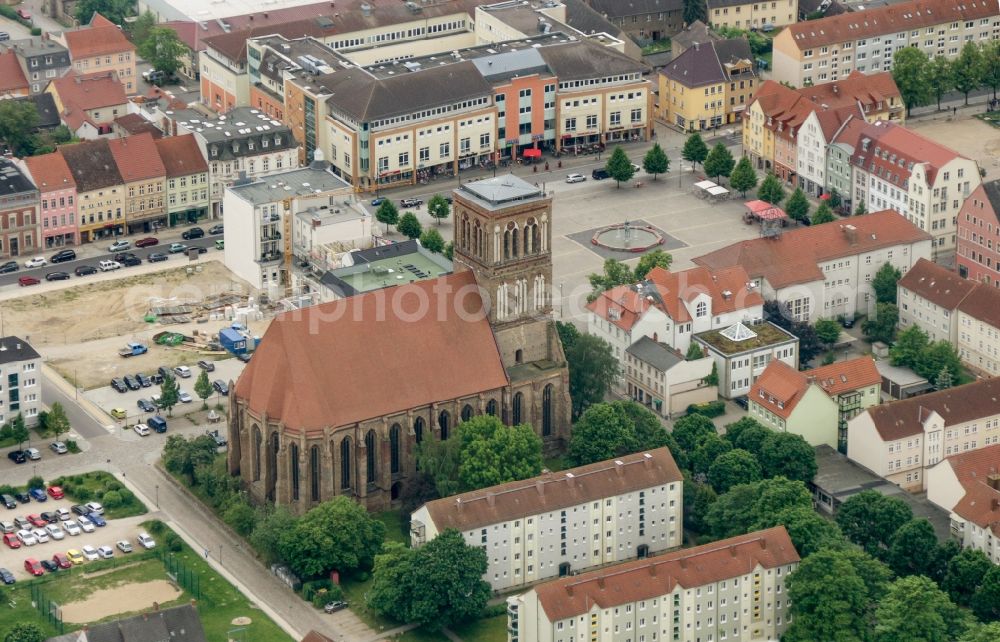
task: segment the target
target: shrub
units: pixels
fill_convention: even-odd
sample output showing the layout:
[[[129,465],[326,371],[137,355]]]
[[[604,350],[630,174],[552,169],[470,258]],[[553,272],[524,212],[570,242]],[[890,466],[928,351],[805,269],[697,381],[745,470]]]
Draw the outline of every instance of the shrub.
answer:
[[[58,486],[60,486],[63,490],[65,495],[72,497],[75,493],[76,487],[71,481],[67,481],[63,482],[53,481],[52,484]]]
[[[45,483],[44,479],[40,476],[36,476],[30,477],[27,483],[27,486],[29,489],[34,488],[45,488]]]
[[[81,503],[89,501],[93,498],[93,494],[90,489],[85,486],[81,486],[75,490],[75,494],[73,498],[74,499]]]
[[[370,573],[366,571],[359,571],[355,574],[355,578],[357,582],[362,583],[368,581],[370,578]]]
[[[136,498],[134,494],[126,488],[122,488],[117,491],[121,498],[122,505],[128,505],[134,502]]]
[[[317,594],[322,592],[325,594],[332,586],[332,582],[328,579],[321,579],[304,582],[301,589],[303,599],[307,601],[313,601],[313,599]],[[327,602],[323,601],[320,606],[321,606]]]
[[[167,550],[171,552],[180,552],[183,548],[183,543],[180,537],[176,535],[173,531],[168,531],[164,537],[164,542]]]
[[[715,400],[715,401],[698,404],[693,404],[688,406],[687,411],[688,414],[696,414],[711,418],[720,416],[725,413],[725,403],[721,400]]]
[[[498,604],[488,605],[483,610],[481,616],[482,619],[506,615],[507,611],[507,607],[506,603],[500,603]]]
[[[320,589],[313,594],[311,601],[312,605],[317,608],[321,608],[331,600],[328,596],[328,592],[324,589]]]
[[[103,503],[106,508],[112,509],[121,506],[123,502],[120,494],[116,491],[107,491],[103,496]]]
[[[5,485],[0,486],[0,494],[13,495],[16,491],[14,487],[8,484],[3,484]]]
[[[41,28],[37,27],[33,27],[30,32],[32,36],[40,36],[42,32]]]
[[[248,503],[238,496],[234,496],[228,507],[222,515],[224,521],[239,534],[244,537],[250,535],[254,528],[256,520],[256,511]]]
[[[329,588],[326,591],[326,596],[328,601],[332,601],[341,600],[344,598],[344,593],[342,587],[339,585],[333,584],[331,583]],[[506,604],[503,605],[506,607]]]
[[[158,519],[154,519],[147,524],[147,528],[149,532],[153,535],[157,536],[162,534],[166,529],[165,523]]]
[[[77,474],[79,475],[77,475],[73,477],[73,481],[78,484],[85,484],[88,478],[88,476]]]
[[[80,452],[80,448],[75,440],[67,440],[66,442],[67,450],[71,453],[76,454]]]

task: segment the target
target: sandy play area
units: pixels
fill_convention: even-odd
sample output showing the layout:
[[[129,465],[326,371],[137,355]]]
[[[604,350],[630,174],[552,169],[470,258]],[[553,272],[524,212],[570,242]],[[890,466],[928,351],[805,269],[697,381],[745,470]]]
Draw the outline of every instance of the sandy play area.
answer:
[[[952,121],[944,117],[938,117],[932,120],[925,119],[908,122],[907,126],[935,141],[979,162],[980,166],[988,172],[984,180],[1000,179],[1000,130],[975,118],[962,118]]]
[[[67,623],[77,624],[97,621],[111,616],[150,609],[154,603],[164,604],[177,599],[182,595],[182,591],[166,580],[156,580],[137,584],[131,583],[112,588],[96,590],[85,599],[63,605],[60,610],[63,620]]]

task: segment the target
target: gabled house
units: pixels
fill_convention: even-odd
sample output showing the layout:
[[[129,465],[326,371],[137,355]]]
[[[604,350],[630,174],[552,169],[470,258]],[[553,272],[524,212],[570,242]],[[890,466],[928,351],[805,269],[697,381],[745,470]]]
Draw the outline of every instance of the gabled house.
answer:
[[[822,444],[837,447],[837,405],[818,384],[815,379],[779,360],[771,361],[754,383],[748,395],[748,411],[753,418],[773,430],[801,435],[812,447]]]
[[[829,146],[848,120],[864,118],[859,105],[849,105],[840,108],[825,110],[814,110],[804,121],[797,138],[797,184],[809,195],[819,197],[827,192],[827,161]]]
[[[963,547],[983,551],[994,564],[1000,564],[1000,444],[948,457],[927,470],[927,499],[950,513],[951,534],[961,541]]]
[[[90,140],[111,134],[114,120],[118,117],[128,113],[128,103],[124,88],[114,72],[105,71],[91,74],[72,74],[52,81],[45,90],[52,95],[60,114],[61,121],[79,138]]]
[[[717,386],[706,382],[710,375],[714,361],[708,356],[687,360],[684,355],[665,344],[643,336],[625,350],[623,369],[627,395],[633,400],[644,405],[652,411],[664,417],[671,417],[684,413],[689,405],[715,401],[718,395]]]
[[[125,36],[120,28],[99,13],[95,13],[89,25],[75,30],[66,31],[58,35],[54,34],[53,38],[68,49],[74,70],[77,74],[88,74],[102,72],[110,72],[115,74],[129,95],[137,93],[138,87],[138,80],[136,76],[136,48]]]
[[[957,228],[957,267],[961,276],[1000,288],[1000,179],[983,183],[973,191],[965,201],[958,215]]]
[[[0,99],[8,99],[22,97],[30,96],[30,87],[22,71],[16,54],[12,51],[7,51],[0,54]]]

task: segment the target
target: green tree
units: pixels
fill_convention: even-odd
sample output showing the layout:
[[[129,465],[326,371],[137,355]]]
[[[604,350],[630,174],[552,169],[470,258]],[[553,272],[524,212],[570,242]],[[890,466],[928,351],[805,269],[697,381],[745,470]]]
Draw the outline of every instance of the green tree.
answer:
[[[838,190],[834,189],[830,189],[829,194],[830,198],[826,201],[824,203],[828,204],[831,209],[836,210],[842,206],[843,202],[842,197]]]
[[[877,302],[897,304],[897,284],[902,275],[899,269],[894,266],[890,263],[886,262],[881,266],[872,279],[872,287]]]
[[[719,380],[718,376],[717,363],[713,361],[711,370],[708,376],[703,379],[703,383],[709,386],[718,386]]]
[[[151,31],[157,24],[155,15],[148,9],[141,14],[130,24],[126,23],[130,38],[134,44],[142,43],[147,39]]]
[[[867,214],[868,212],[867,208],[863,199],[859,199],[854,212],[855,216]]]
[[[944,390],[953,386],[953,377],[951,371],[945,366],[938,374],[936,379],[934,381],[934,386],[936,390]]]
[[[399,212],[397,207],[390,199],[386,198],[378,207],[375,214],[376,220],[385,225],[388,233],[388,226],[393,225],[397,225],[399,221]]]
[[[61,435],[70,431],[70,422],[61,403],[57,401],[53,402],[47,415],[46,426],[49,432],[58,440]]]
[[[912,519],[900,527],[890,540],[886,561],[897,576],[917,575],[931,576],[933,567],[936,561],[938,542],[933,527],[926,518]]]
[[[708,147],[699,133],[695,132],[688,136],[682,149],[681,155],[683,159],[691,163],[693,168],[699,163],[703,163],[706,159],[709,153]]]
[[[689,475],[685,475],[683,486],[683,494],[684,528],[701,534],[709,530],[705,519],[712,505],[717,499],[717,495],[710,485],[692,480]]]
[[[715,426],[711,419],[699,414],[689,414],[675,421],[671,434],[684,452],[693,453],[704,439],[717,434]]]
[[[958,642],[997,642],[1000,638],[1000,622],[990,622],[992,623],[974,625],[968,629],[964,635],[959,638]]]
[[[401,216],[397,225],[397,231],[403,235],[410,239],[415,239],[420,237],[423,230],[421,225],[415,214],[407,212]]]
[[[253,531],[257,521],[257,511],[249,504],[245,501],[232,501],[222,514],[223,521],[237,532],[241,536],[246,537],[250,535]]]
[[[984,576],[970,603],[973,611],[980,620],[987,622],[1000,620],[1000,567],[994,565]]]
[[[773,205],[778,205],[785,199],[785,192],[779,179],[774,174],[768,174],[758,188],[757,193],[758,198]]]
[[[607,161],[605,168],[612,179],[616,180],[616,184],[619,188],[622,181],[629,181],[635,175],[635,169],[624,150],[621,146],[616,146]]]
[[[488,568],[486,551],[478,546],[467,546],[459,531],[448,529],[417,549],[407,549],[399,545],[388,547],[386,553],[377,557],[369,603],[376,611],[399,622],[413,622],[430,631],[436,631],[479,616],[491,595],[490,585],[482,579]]]
[[[836,320],[823,318],[816,321],[814,328],[818,338],[824,345],[832,345],[836,343],[840,335],[840,325]]]
[[[992,89],[993,93],[993,98],[997,99],[997,93],[1000,88],[1000,41],[996,40],[991,40],[981,44],[982,64],[982,84]]]
[[[564,350],[569,371],[570,395],[574,418],[579,417],[590,405],[601,402],[620,372],[619,362],[613,353],[611,345],[599,337],[584,333],[569,348]]]
[[[942,97],[954,88],[954,70],[950,60],[943,56],[937,56],[930,61],[926,71],[926,78],[928,89],[936,101],[937,110],[940,111]]]
[[[211,437],[204,435],[191,438],[186,438],[180,435],[174,434],[169,436],[163,448],[162,459],[164,467],[174,474],[183,475],[187,478],[189,486],[194,486],[196,481],[196,471],[201,467],[211,464],[216,457],[217,445]]]
[[[685,356],[685,360],[689,361],[704,358],[705,355],[698,343],[691,342]]]
[[[672,452],[678,451],[674,441],[650,411],[632,401],[615,401],[594,404],[583,413],[574,425],[567,450],[566,458],[572,465],[578,466],[610,459],[635,452],[669,446]]]
[[[523,424],[506,427],[499,418],[488,415],[479,415],[459,424],[457,437],[461,442],[458,476],[462,492],[524,479],[540,474],[542,469],[542,441],[529,424]]]
[[[4,642],[44,642],[46,638],[42,631],[36,624],[29,622],[20,622],[13,625],[8,631],[4,637]]]
[[[212,384],[209,379],[208,374],[206,370],[201,370],[198,377],[195,382],[194,387],[195,394],[202,400],[202,409],[207,409],[207,399],[213,394],[214,390]]]
[[[30,441],[30,434],[25,424],[22,414],[18,413],[11,422],[11,436],[18,444],[18,449],[22,449],[24,441]]]
[[[889,303],[876,303],[875,315],[869,316],[862,325],[862,332],[869,341],[880,341],[887,344],[891,344],[895,340],[896,334],[896,328],[898,320],[898,309],[896,305]]]
[[[700,21],[706,23],[709,21],[707,4],[706,0],[684,0],[683,5],[683,17],[685,25],[691,25],[696,21]]]
[[[773,432],[752,418],[748,416],[726,426],[726,438],[733,444],[734,448],[746,450],[759,459],[763,444]]]
[[[180,58],[186,53],[187,49],[174,30],[166,27],[154,27],[149,30],[147,38],[138,45],[138,52],[141,57],[151,64],[153,68],[169,76],[175,73],[180,67]]]
[[[964,103],[967,107],[969,93],[981,86],[983,78],[984,64],[982,53],[976,43],[969,41],[964,45],[957,58],[952,61],[953,77],[953,88],[963,94],[965,99]]]
[[[746,192],[757,186],[758,180],[757,175],[748,157],[742,156],[730,175],[730,186],[734,189],[740,191],[742,196],[746,198]]]
[[[812,496],[804,483],[779,477],[746,484],[738,484],[722,495],[711,505],[705,518],[706,525],[713,536],[721,539],[749,532],[754,529],[754,525],[787,509],[802,508],[812,510]]]
[[[895,51],[892,69],[892,76],[899,90],[909,117],[912,107],[925,105],[930,101],[931,93],[929,85],[927,81],[929,60],[926,54],[918,48],[910,47],[905,47]]]
[[[731,444],[716,433],[713,433],[702,438],[693,452],[688,452],[688,461],[690,470],[696,475],[700,476],[707,475],[710,468],[713,462],[724,454],[732,449]]]
[[[950,341],[940,340],[929,345],[918,354],[916,362],[913,366],[914,371],[919,375],[929,380],[934,380],[939,377],[942,371],[949,371],[952,381],[956,381],[960,378],[962,368],[960,358],[954,345]]]
[[[556,327],[563,349],[566,350],[575,343],[581,334],[577,327],[571,322],[556,321]]]
[[[289,531],[281,535],[281,556],[300,578],[314,578],[328,575],[333,569],[342,572],[370,568],[376,555],[381,548],[386,529],[382,522],[370,516],[362,506],[346,496],[338,496],[333,499],[317,505],[300,518]]]
[[[445,245],[442,253],[448,260],[453,261],[454,259],[454,241],[448,241]]]
[[[653,147],[647,152],[643,160],[643,168],[646,173],[653,175],[655,182],[658,174],[669,172],[669,159],[658,143],[654,143]]]
[[[459,493],[462,489],[459,479],[460,453],[462,446],[461,440],[455,439],[442,440],[424,439],[417,446],[416,455],[417,467],[421,472],[432,480],[438,496],[445,497]]]
[[[791,219],[798,221],[805,220],[808,216],[810,205],[802,189],[797,187],[787,201],[785,205],[786,212]]]
[[[946,642],[954,639],[965,632],[969,622],[967,617],[931,579],[921,576],[910,576],[898,579],[890,584],[886,593],[880,601],[875,613],[874,642]]]
[[[30,101],[2,100],[0,104],[0,139],[6,141],[15,156],[22,157],[31,154],[32,150],[31,139],[32,133],[38,125],[39,117],[34,103]]]
[[[450,205],[448,201],[445,197],[439,194],[434,194],[429,200],[427,204],[427,210],[429,215],[436,220],[438,226],[443,219],[447,219],[450,215]]]
[[[993,568],[993,564],[983,551],[971,548],[965,548],[948,561],[945,574],[941,584],[942,589],[946,591],[952,600],[958,604],[967,607],[971,606],[974,597],[986,574]]]
[[[760,518],[754,525],[754,529],[764,529],[779,525],[784,525],[800,557],[805,558],[822,549],[843,547],[848,545],[839,528],[834,522],[821,516],[815,510],[798,506],[793,508],[785,509],[774,515],[767,515]]]
[[[773,432],[765,440],[761,446],[759,458],[766,477],[783,477],[808,483],[812,481],[817,471],[815,451],[801,435],[784,432]]]
[[[707,175],[715,177],[717,181],[722,177],[729,177],[732,173],[735,165],[735,161],[732,155],[729,151],[722,143],[718,143],[710,151],[704,162],[704,169]]]
[[[841,506],[836,516],[836,521],[846,537],[872,555],[880,557],[886,552],[896,532],[913,517],[911,508],[903,501],[894,497],[888,497],[874,490],[865,490],[847,499]]]
[[[81,25],[90,25],[95,13],[99,13],[117,26],[125,24],[125,18],[134,13],[134,4],[132,0],[77,0],[74,11],[74,16]]]
[[[812,225],[819,225],[836,221],[836,217],[833,212],[830,205],[824,201],[817,208],[813,214],[811,220]]]
[[[709,467],[707,477],[709,482],[717,493],[724,493],[737,484],[754,482],[762,479],[762,469],[756,458],[750,453],[744,450],[736,449],[723,453]]]
[[[437,230],[433,228],[428,228],[420,235],[419,239],[422,246],[426,249],[434,253],[441,253],[445,245],[443,238]]]
[[[929,343],[928,334],[916,325],[912,325],[898,333],[895,343],[890,350],[889,354],[892,365],[914,368],[921,354],[927,349]]]
[[[172,416],[172,409],[179,401],[179,387],[173,374],[168,373],[163,377],[163,381],[160,386],[160,398],[157,404],[162,408],[167,408],[168,415]]]
[[[656,249],[643,255],[639,260],[634,271],[632,280],[635,282],[645,280],[650,271],[656,266],[668,271],[672,263],[672,255],[660,249]]]
[[[599,297],[601,292],[609,290],[619,285],[631,284],[636,282],[636,278],[627,264],[608,257],[603,264],[603,274],[591,273],[588,278],[593,291],[587,296],[590,303]]]

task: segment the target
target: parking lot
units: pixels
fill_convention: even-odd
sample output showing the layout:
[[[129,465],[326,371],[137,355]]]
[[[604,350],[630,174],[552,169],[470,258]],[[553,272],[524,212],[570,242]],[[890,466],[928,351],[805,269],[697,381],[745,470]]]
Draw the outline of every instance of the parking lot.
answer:
[[[160,387],[154,384],[146,388],[119,393],[111,387],[109,381],[108,385],[86,391],[83,396],[108,413],[117,408],[125,410],[127,414],[126,420],[118,420],[118,425],[129,425],[139,422],[143,422],[156,413],[141,412],[137,404],[140,398],[148,400],[155,394],[159,394]],[[191,358],[184,363],[190,368],[191,378],[176,378],[181,390],[189,393],[193,400],[188,403],[178,403],[173,410],[174,416],[199,409],[201,405],[201,400],[194,391],[194,384],[202,369],[196,365],[197,357],[193,352]],[[245,364],[236,357],[212,362],[216,369],[208,373],[210,381],[221,380],[228,385],[237,379]],[[135,369],[132,374],[140,372],[149,376],[156,371],[158,364],[145,357],[137,357],[129,360],[134,362]],[[210,405],[218,403],[226,404],[226,398],[216,392],[207,400]]]
[[[71,549],[81,550],[84,545],[90,545],[95,548],[106,545],[112,547],[116,558],[124,555],[116,546],[117,540],[128,540],[134,549],[138,548],[135,537],[144,530],[139,524],[150,518],[146,515],[117,519],[108,519],[106,526],[97,528],[91,533],[82,532],[74,537],[67,533],[61,541],[50,538],[48,542],[12,549],[5,545],[0,545],[0,567],[11,571],[18,581],[28,579],[32,576],[24,569],[24,561],[30,557],[37,560],[50,559],[56,553],[64,553]],[[16,517],[53,511],[61,507],[69,509],[74,503],[69,500],[54,500],[50,499],[43,503],[33,502],[18,505],[17,509],[7,509],[0,507],[0,520],[11,523]],[[74,514],[71,519],[75,520],[79,517]]]

